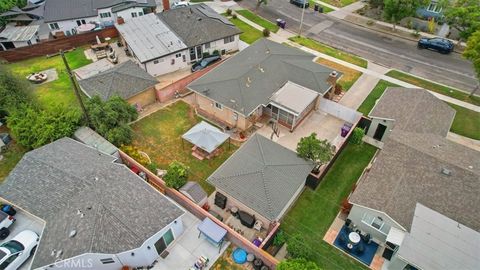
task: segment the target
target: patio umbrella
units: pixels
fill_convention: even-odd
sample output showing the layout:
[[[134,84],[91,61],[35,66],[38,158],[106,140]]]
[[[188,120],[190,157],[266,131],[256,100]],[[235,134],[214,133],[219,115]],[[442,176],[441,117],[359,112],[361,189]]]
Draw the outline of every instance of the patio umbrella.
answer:
[[[77,32],[80,33],[90,32],[91,31],[96,27],[95,24],[87,23],[88,24],[83,24],[77,27]],[[98,39],[98,36],[97,37]]]
[[[203,121],[193,127],[181,137],[186,140],[209,153],[213,152],[214,150],[229,138],[229,135],[223,132],[217,128]]]

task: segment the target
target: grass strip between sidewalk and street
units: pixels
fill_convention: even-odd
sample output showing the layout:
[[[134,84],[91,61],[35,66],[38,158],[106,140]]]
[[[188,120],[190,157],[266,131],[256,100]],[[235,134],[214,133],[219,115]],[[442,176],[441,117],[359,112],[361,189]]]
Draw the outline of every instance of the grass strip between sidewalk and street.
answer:
[[[301,45],[325,54],[361,67],[366,68],[368,64],[367,60],[352,54],[338,50],[320,43],[312,39],[303,37],[296,36],[288,39]]]
[[[257,40],[263,37],[263,33],[259,30],[253,27],[239,19],[230,18],[229,20],[238,28],[242,31],[242,34],[240,34],[240,40],[241,40],[249,44],[251,44]]]
[[[310,9],[314,9],[315,4],[316,4],[323,8],[323,13],[328,13],[334,11],[333,9],[327,6],[323,5],[322,4],[317,2],[314,0],[309,0],[309,5]]]
[[[440,94],[463,101],[475,105],[480,106],[480,97],[476,96],[469,96],[469,94],[450,87],[438,84],[397,70],[390,70],[386,75],[393,78],[409,83]]]
[[[344,7],[351,4],[355,2],[357,2],[357,0],[320,0],[323,2],[329,4],[333,6],[340,7],[338,8]]]
[[[273,23],[262,17],[261,17],[254,13],[248,10],[244,9],[242,10],[235,10],[235,12],[249,20],[254,23],[264,28],[268,29],[272,32],[275,33],[279,30],[279,26]]]

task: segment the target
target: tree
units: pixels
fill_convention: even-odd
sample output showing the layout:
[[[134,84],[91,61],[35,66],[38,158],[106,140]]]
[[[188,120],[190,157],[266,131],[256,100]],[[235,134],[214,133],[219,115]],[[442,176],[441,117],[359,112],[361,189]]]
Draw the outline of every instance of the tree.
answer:
[[[278,230],[278,231],[275,236],[273,241],[273,245],[276,246],[282,246],[286,241],[286,237],[285,233],[281,230]]]
[[[189,168],[185,165],[182,163],[175,160],[169,164],[169,169],[168,167],[167,172],[164,176],[163,179],[168,187],[178,189],[185,185],[187,181]]]
[[[1,14],[16,6],[20,8],[24,7],[27,3],[27,0],[1,0],[0,3],[0,14]],[[0,26],[6,25],[4,24],[8,21],[6,21],[5,17],[0,17]]]
[[[356,127],[352,132],[351,137],[350,135],[349,141],[354,144],[358,145],[362,143],[362,140],[365,134],[365,132],[362,128]]]
[[[23,105],[28,103],[31,99],[30,91],[30,85],[25,81],[27,80],[22,80],[6,70],[4,67],[0,67],[0,107],[8,113],[10,111]]]
[[[267,5],[267,1],[269,0],[257,0],[256,7],[255,6],[255,11],[257,11],[259,7],[263,4],[263,5]]]
[[[293,258],[303,259],[307,259],[311,256],[311,252],[310,248],[306,245],[305,240],[301,234],[297,233],[287,238],[287,251],[289,255]]]
[[[117,146],[124,144],[130,144],[131,142],[133,133],[130,126],[126,125],[131,121],[135,120],[138,116],[136,109],[121,98],[117,96],[113,97],[104,103],[98,96],[95,96],[86,102],[86,107],[89,114],[91,123],[96,131],[112,143]]]
[[[334,150],[331,144],[326,140],[320,140],[316,137],[316,133],[313,133],[309,136],[301,138],[298,144],[296,149],[298,156],[299,156],[307,160],[310,160],[316,163],[316,167],[317,169],[323,164],[329,161],[333,156]]]
[[[397,30],[396,29],[396,24],[402,19],[406,17],[413,16],[418,8],[427,4],[425,0],[384,0],[383,16],[393,24],[393,31]]]
[[[480,81],[480,30],[478,30],[470,36],[467,42],[467,45],[463,53],[464,57],[472,62],[478,80]],[[471,93],[470,96],[473,96],[476,91],[480,88],[480,82],[479,82],[476,87]]]
[[[7,118],[7,124],[14,138],[22,145],[30,149],[39,147],[64,137],[70,137],[80,125],[82,117],[79,111],[77,110],[66,109],[62,107],[55,107],[49,110],[39,110],[31,104],[24,104],[14,110],[12,110]]]
[[[277,266],[276,270],[321,270],[321,269],[316,263],[302,259],[287,259],[289,260],[284,260],[280,262]]]
[[[445,17],[445,21],[453,28],[459,31],[460,38],[459,41],[463,40],[467,40],[473,33],[480,29],[480,4],[478,0],[457,0],[446,9],[444,13]]]

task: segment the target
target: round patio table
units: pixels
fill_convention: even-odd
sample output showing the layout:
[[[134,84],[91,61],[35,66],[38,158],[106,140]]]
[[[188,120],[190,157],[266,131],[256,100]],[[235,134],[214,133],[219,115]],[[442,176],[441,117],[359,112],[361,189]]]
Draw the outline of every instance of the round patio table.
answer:
[[[357,244],[359,243],[361,239],[360,235],[356,232],[351,232],[349,235],[349,239],[352,244]]]

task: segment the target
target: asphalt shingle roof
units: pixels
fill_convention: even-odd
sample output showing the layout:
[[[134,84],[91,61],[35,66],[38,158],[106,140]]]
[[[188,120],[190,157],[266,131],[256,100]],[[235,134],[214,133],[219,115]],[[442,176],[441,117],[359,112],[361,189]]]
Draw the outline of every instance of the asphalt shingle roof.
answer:
[[[203,44],[209,42],[240,34],[241,32],[236,26],[223,16],[219,14],[203,3],[184,7],[172,9],[157,14],[157,16],[167,24],[183,41],[188,47],[191,47]]]
[[[108,70],[91,77],[78,81],[83,91],[90,97],[97,95],[103,100],[107,100],[114,96],[119,96],[125,99],[132,97],[142,92],[151,87],[155,86],[158,82],[155,78],[139,67],[135,63],[130,60],[126,61],[126,62],[119,64]]]
[[[332,86],[326,81],[333,70],[312,61],[315,56],[303,51],[265,39],[261,39],[256,42],[190,84],[188,88],[205,96],[241,114],[247,116],[261,104],[267,105],[271,96],[289,81],[318,92],[323,96]]]
[[[58,259],[52,255],[52,250],[63,251],[59,259],[64,259],[87,253],[100,253],[113,254],[130,250],[139,247],[143,242],[182,215],[184,211],[129,170],[125,165],[114,162],[115,158],[69,138],[64,138],[27,153],[20,161],[0,187],[0,193],[2,197],[45,221],[44,230],[31,267],[36,268],[51,264]],[[68,237],[71,230],[76,230],[75,237]]]
[[[382,117],[395,119],[395,126],[375,160],[370,170],[359,183],[350,199],[352,203],[379,210],[387,214],[406,229],[410,229],[414,214],[416,204],[420,203],[431,209],[459,222],[475,230],[480,230],[480,213],[478,209],[480,201],[480,152],[471,149],[459,144],[447,140],[443,134],[447,131],[454,115],[451,108],[439,100],[433,102],[427,95],[432,95],[424,90],[419,90],[396,88],[388,88],[376,106],[382,109]],[[426,113],[415,117],[410,111],[422,112]],[[441,171],[446,169],[452,174],[447,176]],[[408,116],[396,116],[400,112],[405,112]],[[392,102],[392,96],[397,98],[398,102]],[[438,106],[438,108],[428,108],[424,106]],[[449,126],[440,123],[445,120]],[[426,98],[431,101],[425,103]],[[374,115],[379,115],[378,110]],[[431,121],[435,124],[426,123]]]
[[[208,182],[233,197],[269,220],[276,220],[284,209],[286,208],[297,190],[304,185],[307,177],[313,167],[312,163],[301,158],[294,152],[260,135],[255,134],[246,142],[224,163],[207,179]]]

